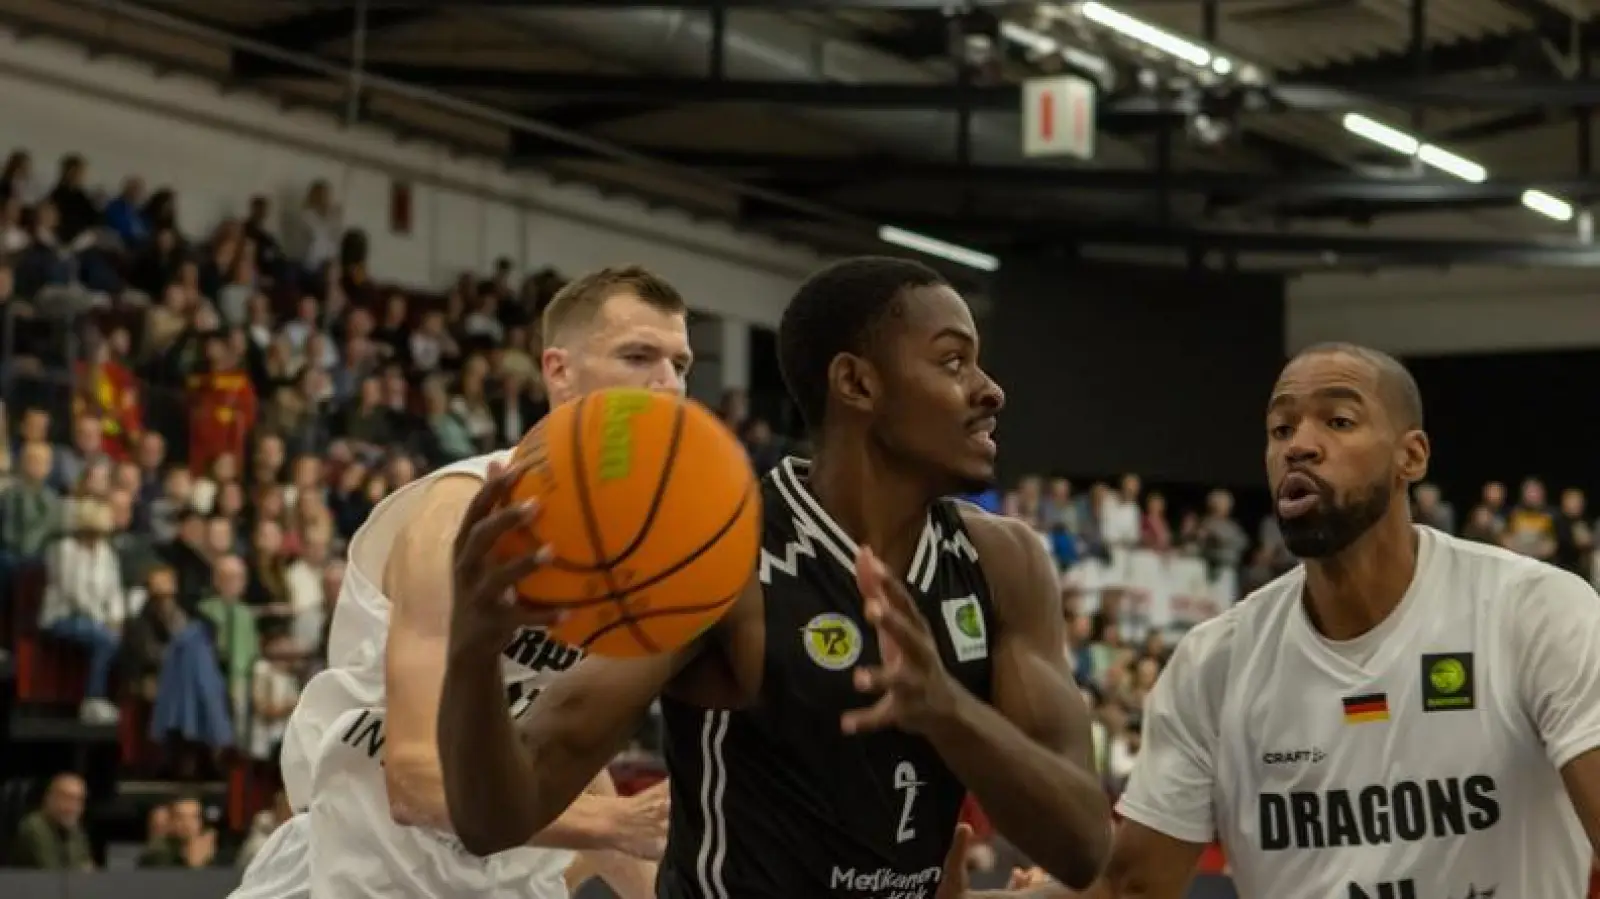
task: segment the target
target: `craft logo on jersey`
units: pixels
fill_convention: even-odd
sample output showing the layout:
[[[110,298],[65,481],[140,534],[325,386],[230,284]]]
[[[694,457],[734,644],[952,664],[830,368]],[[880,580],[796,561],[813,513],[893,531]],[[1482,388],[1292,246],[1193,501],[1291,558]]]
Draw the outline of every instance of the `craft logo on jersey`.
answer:
[[[1423,711],[1428,712],[1470,710],[1475,707],[1472,653],[1445,653],[1441,654],[1425,654],[1421,656]]]
[[[630,474],[633,457],[633,436],[632,419],[648,406],[651,397],[645,390],[612,390],[604,395],[601,422],[601,441],[598,470],[601,481],[610,481],[625,478]]]
[[[802,630],[802,639],[807,653],[814,663],[828,670],[839,671],[852,667],[860,657],[862,650],[861,632],[853,620],[843,615],[832,613],[823,613],[812,618]]]
[[[941,608],[957,662],[969,662],[987,657],[987,638],[985,624],[980,605],[975,595],[943,601]]]

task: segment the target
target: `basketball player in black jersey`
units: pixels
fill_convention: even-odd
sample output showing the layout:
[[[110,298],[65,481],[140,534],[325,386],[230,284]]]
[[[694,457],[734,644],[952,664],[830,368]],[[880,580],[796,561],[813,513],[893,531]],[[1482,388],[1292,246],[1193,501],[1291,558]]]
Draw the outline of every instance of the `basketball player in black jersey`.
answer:
[[[454,641],[439,722],[450,815],[465,846],[482,855],[520,844],[560,812],[625,744],[658,696],[664,713],[673,815],[656,891],[665,899],[945,898],[938,886],[963,799],[970,789],[1006,838],[1064,883],[1087,885],[1099,871],[1109,840],[1109,806],[1093,771],[1087,714],[1064,669],[1057,571],[1040,540],[1025,524],[942,498],[992,481],[996,451],[992,433],[1004,394],[978,364],[979,338],[967,304],[935,271],[909,261],[862,257],[832,265],[803,285],[783,317],[779,337],[782,373],[817,443],[813,461],[788,459],[764,479],[764,538],[758,569],[733,610],[695,643],[676,653],[637,660],[587,658],[542,694],[519,738],[506,714],[494,652],[513,626],[551,617],[506,598],[505,592],[537,559],[498,568],[486,550],[509,528],[525,526],[537,509],[498,507],[517,471],[490,479],[458,537]]]

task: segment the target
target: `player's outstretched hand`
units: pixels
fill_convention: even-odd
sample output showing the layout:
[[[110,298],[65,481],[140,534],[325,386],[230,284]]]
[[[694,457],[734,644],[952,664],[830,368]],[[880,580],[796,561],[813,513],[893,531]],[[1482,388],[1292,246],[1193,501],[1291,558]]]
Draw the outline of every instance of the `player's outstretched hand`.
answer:
[[[967,857],[970,849],[973,832],[971,826],[965,823],[959,823],[943,862],[940,882],[933,899],[964,899],[970,888],[967,864]]]
[[[1008,883],[1007,889],[1013,891],[1030,889],[1050,882],[1051,878],[1042,868],[1036,867],[1024,868],[1013,868]]]
[[[664,853],[670,816],[670,790],[668,781],[664,780],[627,798],[624,810],[612,833],[612,848],[628,855],[651,861],[659,860]]]
[[[509,561],[496,555],[494,549],[503,536],[516,529],[528,527],[539,513],[535,502],[507,504],[516,483],[527,470],[527,464],[508,467],[492,462],[483,486],[469,504],[453,545],[453,640],[459,644],[481,642],[502,645],[517,627],[538,627],[551,625],[559,618],[559,610],[538,608],[518,601],[515,584],[549,560],[551,552],[548,546]]]
[[[840,722],[845,733],[858,733],[892,727],[918,734],[953,707],[957,687],[941,660],[931,628],[900,579],[893,577],[870,549],[862,547],[856,558],[856,577],[868,620],[877,631],[881,660],[879,667],[858,667],[853,674],[856,687],[864,692],[882,695],[869,707],[845,712]]]

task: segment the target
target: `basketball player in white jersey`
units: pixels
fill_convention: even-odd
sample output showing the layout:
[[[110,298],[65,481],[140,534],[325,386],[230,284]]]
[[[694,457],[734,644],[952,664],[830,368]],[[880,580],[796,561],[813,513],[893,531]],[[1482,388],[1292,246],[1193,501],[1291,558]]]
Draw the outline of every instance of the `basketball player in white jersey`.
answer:
[[[460,520],[491,466],[509,458],[504,452],[464,460],[428,475],[382,501],[350,541],[349,562],[330,630],[328,668],[309,682],[289,723],[281,754],[286,793],[297,814],[277,831],[248,869],[233,899],[362,899],[489,897],[496,899],[559,899],[569,892],[564,878],[599,874],[625,899],[653,896],[654,868],[665,841],[667,809],[664,789],[623,800],[603,777],[550,827],[529,837],[527,845],[482,860],[462,850],[454,834],[442,786],[436,731],[450,617],[452,542]],[[573,282],[554,298],[544,313],[542,370],[552,404],[613,385],[682,392],[691,360],[684,300],[670,285],[641,268],[604,269]],[[579,659],[580,651],[548,640],[542,630],[524,630],[504,649],[501,666],[513,715],[523,714],[537,692]]]
[[[1592,853],[1600,837],[1600,598],[1584,580],[1543,563],[1415,525],[1409,519],[1408,486],[1424,479],[1430,455],[1417,385],[1396,359],[1368,349],[1335,343],[1306,350],[1283,369],[1266,411],[1267,468],[1284,540],[1305,563],[1184,637],[1145,706],[1143,749],[1119,810],[1123,818],[1104,880],[1090,896],[1181,898],[1204,845],[1220,836],[1242,899],[1570,899],[1584,895]],[[1046,884],[1028,895],[1072,895]]]

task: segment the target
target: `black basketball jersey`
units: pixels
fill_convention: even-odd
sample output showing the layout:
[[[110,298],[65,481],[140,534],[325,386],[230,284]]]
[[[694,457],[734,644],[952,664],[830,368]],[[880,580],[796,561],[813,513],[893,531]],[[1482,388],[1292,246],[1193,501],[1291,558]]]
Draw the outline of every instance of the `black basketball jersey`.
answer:
[[[766,642],[762,687],[758,702],[741,710],[708,710],[664,697],[665,748],[672,779],[671,831],[657,886],[662,899],[892,899],[932,899],[966,791],[926,740],[896,729],[848,736],[840,730],[841,713],[875,701],[852,686],[853,668],[880,663],[876,633],[866,622],[853,571],[856,545],[806,489],[807,462],[789,458],[764,479],[764,531],[758,574],[763,588]],[[975,695],[988,702],[991,690],[990,638],[995,625],[989,590],[954,502],[937,502],[930,510],[906,582],[936,637],[945,666]]]

